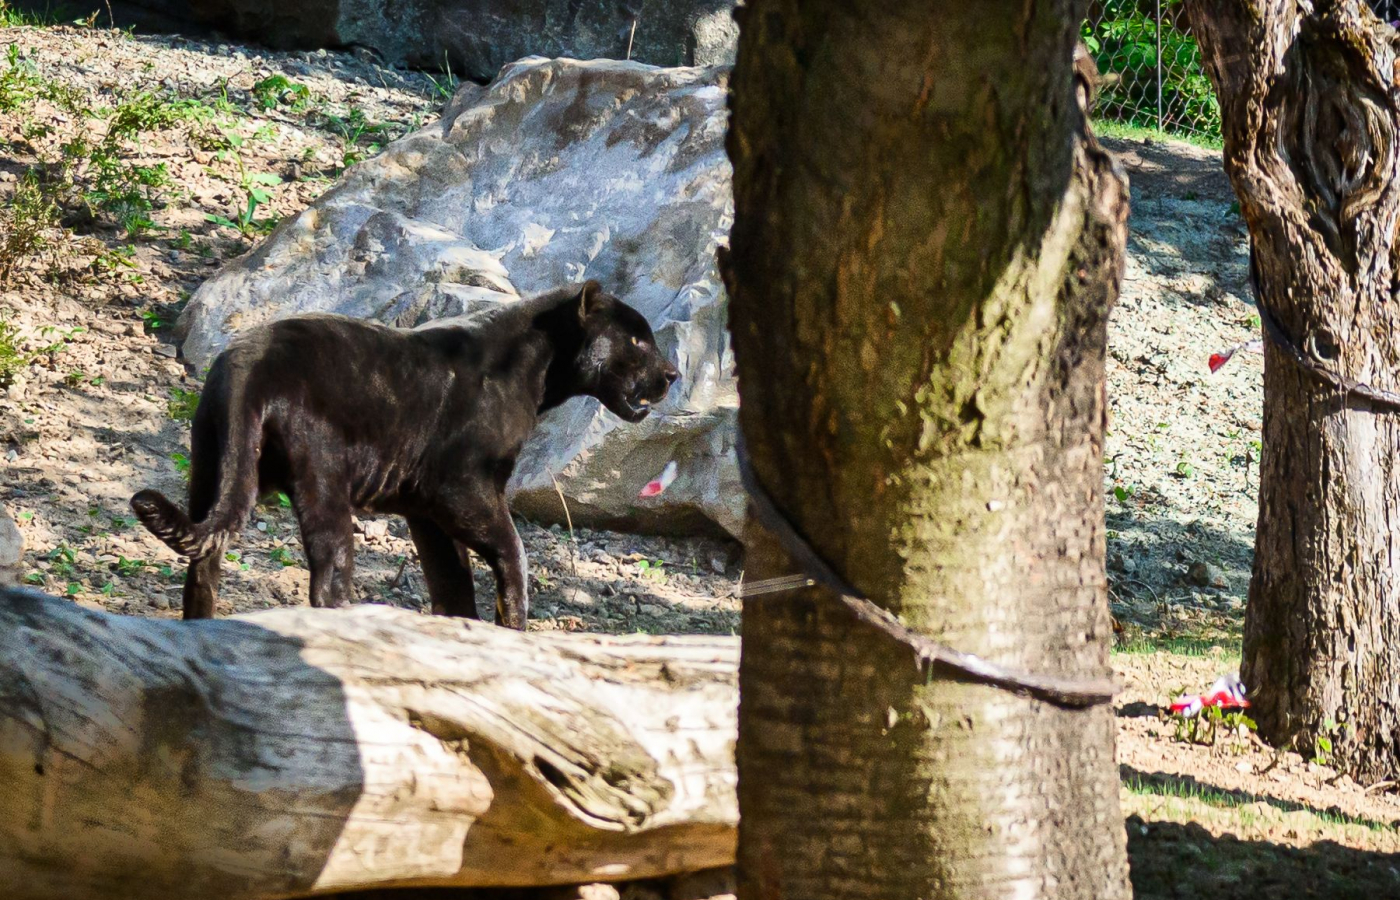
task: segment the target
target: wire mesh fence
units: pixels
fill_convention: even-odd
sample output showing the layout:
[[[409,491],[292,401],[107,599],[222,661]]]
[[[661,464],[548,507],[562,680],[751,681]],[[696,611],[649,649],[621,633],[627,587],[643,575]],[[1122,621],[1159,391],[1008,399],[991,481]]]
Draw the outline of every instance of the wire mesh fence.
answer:
[[[1202,65],[1198,46],[1189,29],[1181,0],[1093,0],[1081,32],[1084,40],[1095,59],[1102,77],[1094,117],[1167,133],[1217,140],[1221,135],[1220,108]],[[1370,0],[1370,5],[1380,20],[1400,26],[1400,0]]]
[[[1213,139],[1220,137],[1220,108],[1203,68],[1196,40],[1189,34],[1181,0],[1094,0],[1083,25],[1082,38],[1096,61],[1102,77],[1094,117],[1164,132]]]

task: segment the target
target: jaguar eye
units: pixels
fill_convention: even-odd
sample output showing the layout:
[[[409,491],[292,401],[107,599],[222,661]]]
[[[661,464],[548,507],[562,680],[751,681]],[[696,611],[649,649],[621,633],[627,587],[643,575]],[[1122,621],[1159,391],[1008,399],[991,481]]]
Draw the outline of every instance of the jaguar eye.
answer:
[[[640,343],[637,337],[633,336],[630,338],[632,346],[640,346]]]

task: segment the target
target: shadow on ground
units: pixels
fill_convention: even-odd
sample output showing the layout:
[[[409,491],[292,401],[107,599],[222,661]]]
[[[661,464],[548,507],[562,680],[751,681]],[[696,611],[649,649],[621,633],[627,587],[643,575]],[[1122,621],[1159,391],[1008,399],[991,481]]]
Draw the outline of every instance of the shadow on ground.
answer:
[[[1150,509],[1119,507],[1110,499],[1106,522],[1108,533],[1108,576],[1113,612],[1123,626],[1138,629],[1144,637],[1156,639],[1238,637],[1241,632],[1252,567],[1253,551],[1252,536],[1215,525],[1203,519],[1183,521]]]
[[[1336,808],[1322,809],[1292,800],[1284,799],[1268,794],[1221,787],[1188,775],[1141,771],[1128,765],[1120,765],[1120,778],[1123,782],[1143,788],[1158,790],[1166,795],[1199,797],[1213,805],[1240,805],[1252,803],[1262,803],[1284,812],[1308,812],[1333,819],[1341,823],[1379,829],[1390,828],[1391,824],[1348,814]]]
[[[1373,900],[1400,895],[1400,860],[1389,854],[1356,850],[1325,840],[1304,848],[1242,840],[1231,835],[1217,836],[1195,823],[1147,822],[1135,815],[1126,820],[1132,885],[1136,900],[1177,900],[1182,897],[1209,900],[1254,900],[1258,898],[1328,898],[1332,900]]]

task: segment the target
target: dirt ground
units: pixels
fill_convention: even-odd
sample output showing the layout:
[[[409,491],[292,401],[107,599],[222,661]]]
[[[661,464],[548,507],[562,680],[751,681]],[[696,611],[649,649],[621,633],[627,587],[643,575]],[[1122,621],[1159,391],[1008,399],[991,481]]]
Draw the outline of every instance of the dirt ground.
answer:
[[[132,521],[126,500],[140,486],[182,496],[189,411],[199,382],[178,360],[170,325],[190,293],[223,262],[249,250],[274,223],[327,189],[341,170],[398,135],[432,121],[451,86],[446,76],[383,69],[366,57],[321,52],[289,54],[215,42],[72,27],[0,28],[0,252],[0,382],[0,501],[16,516],[28,545],[26,581],[84,605],[130,615],[178,617],[181,570],[175,557]],[[1236,666],[1255,521],[1262,362],[1244,353],[1211,376],[1207,356],[1259,335],[1245,285],[1245,234],[1217,153],[1183,144],[1110,141],[1132,178],[1133,210],[1127,283],[1111,324],[1109,374],[1113,413],[1106,463],[1111,600],[1126,633],[1113,661],[1127,687],[1119,702],[1119,756],[1135,888],[1139,897],[1400,896],[1400,800],[1388,785],[1356,785],[1315,761],[1317,747],[1277,754],[1237,728],[1186,736],[1162,712],[1177,692],[1199,691]],[[541,528],[521,522],[532,569],[532,629],[733,633],[738,629],[739,548],[730,543]],[[307,576],[291,511],[275,500],[259,509],[228,560],[220,614],[306,602]],[[358,523],[356,588],[363,601],[423,609],[425,590],[401,522],[385,519]],[[489,598],[494,586],[482,570],[477,593]],[[13,346],[11,376],[5,378],[6,340]]]

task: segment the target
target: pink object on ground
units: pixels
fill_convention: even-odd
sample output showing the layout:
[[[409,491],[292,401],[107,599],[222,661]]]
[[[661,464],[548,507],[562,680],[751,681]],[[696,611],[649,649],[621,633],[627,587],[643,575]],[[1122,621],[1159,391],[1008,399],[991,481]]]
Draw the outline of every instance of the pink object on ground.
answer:
[[[673,460],[666,464],[661,473],[643,487],[638,496],[642,498],[657,496],[667,489],[677,476],[677,463]]]
[[[1251,705],[1246,696],[1246,688],[1235,673],[1220,676],[1205,695],[1184,695],[1171,702],[1171,712],[1187,718],[1194,717],[1207,707],[1219,707],[1223,709],[1247,708]]]
[[[1256,339],[1251,341],[1236,345],[1223,352],[1215,353],[1209,357],[1208,364],[1211,373],[1215,373],[1222,367],[1240,350],[1258,353],[1262,351],[1262,339]]]

